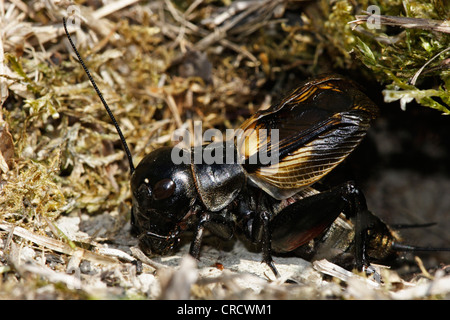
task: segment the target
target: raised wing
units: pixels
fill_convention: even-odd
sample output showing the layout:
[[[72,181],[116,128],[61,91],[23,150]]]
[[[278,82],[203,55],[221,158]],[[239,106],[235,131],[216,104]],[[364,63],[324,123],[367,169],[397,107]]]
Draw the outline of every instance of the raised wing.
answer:
[[[240,160],[252,181],[271,195],[277,199],[284,199],[293,195],[303,188],[312,184],[320,179],[346,158],[364,137],[372,119],[376,117],[378,110],[377,106],[365,95],[359,91],[354,83],[337,75],[327,75],[310,80],[291,92],[279,103],[265,110],[259,111],[241,125],[241,134],[237,136],[236,144]]]

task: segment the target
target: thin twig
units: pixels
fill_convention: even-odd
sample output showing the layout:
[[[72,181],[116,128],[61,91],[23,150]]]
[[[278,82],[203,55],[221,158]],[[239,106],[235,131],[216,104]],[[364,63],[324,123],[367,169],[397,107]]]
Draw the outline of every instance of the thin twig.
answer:
[[[118,1],[112,2],[103,6],[97,10],[93,13],[93,18],[96,20],[102,18],[122,9],[126,7],[134,4],[140,1],[141,0],[122,0]]]
[[[371,15],[356,15],[356,20],[349,22],[350,23],[360,24],[367,21],[369,18],[374,20],[378,22],[383,25],[396,26],[409,29],[419,29],[446,33],[450,33],[450,22],[446,20],[437,20],[418,18],[403,17],[391,16],[373,14]]]
[[[135,258],[141,261],[141,262],[150,266],[157,270],[159,269],[170,268],[172,268],[171,267],[154,261],[147,257],[139,248],[135,247],[130,247],[132,254]]]

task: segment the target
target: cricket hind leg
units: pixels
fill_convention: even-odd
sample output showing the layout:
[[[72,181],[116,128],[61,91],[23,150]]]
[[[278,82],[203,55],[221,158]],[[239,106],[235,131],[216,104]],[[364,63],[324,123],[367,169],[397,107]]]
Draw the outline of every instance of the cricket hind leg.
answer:
[[[342,211],[347,204],[343,199],[343,194],[345,194],[345,186],[340,186],[327,191],[312,195],[297,201],[281,210],[270,222],[269,227],[271,235],[271,246],[274,252],[281,253],[291,252],[297,248],[303,245],[316,237],[332,224]]]
[[[369,244],[368,231],[381,222],[377,218],[368,211],[365,198],[361,190],[357,188],[353,182],[348,182],[331,189],[302,199],[286,207],[270,220],[268,228],[270,236],[270,249],[265,251],[271,251],[279,253],[291,252],[318,236],[328,228],[337,218],[342,212],[355,222],[355,237],[354,241],[355,247],[355,261],[356,267],[360,270],[371,270],[367,252],[367,248]]]

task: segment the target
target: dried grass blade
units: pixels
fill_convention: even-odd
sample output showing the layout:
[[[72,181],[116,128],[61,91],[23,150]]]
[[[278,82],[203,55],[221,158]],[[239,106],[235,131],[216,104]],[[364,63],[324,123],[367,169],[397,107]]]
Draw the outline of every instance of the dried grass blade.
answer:
[[[82,253],[83,258],[94,262],[106,264],[113,264],[119,262],[115,259],[107,256],[105,256],[80,248],[76,248],[74,249],[69,245],[61,241],[57,240],[44,236],[36,234],[21,227],[12,225],[8,223],[2,222],[0,225],[0,229],[13,233],[16,236],[18,236],[32,242],[38,245],[45,247],[54,251],[66,254],[71,255]]]
[[[403,17],[391,16],[387,16],[372,14],[374,15],[357,15],[355,16],[357,20],[350,22],[353,23],[360,23],[366,21],[370,18],[380,22],[380,24],[385,25],[396,26],[409,29],[420,29],[441,32],[446,33],[450,33],[450,22],[445,20],[437,20],[418,18]]]

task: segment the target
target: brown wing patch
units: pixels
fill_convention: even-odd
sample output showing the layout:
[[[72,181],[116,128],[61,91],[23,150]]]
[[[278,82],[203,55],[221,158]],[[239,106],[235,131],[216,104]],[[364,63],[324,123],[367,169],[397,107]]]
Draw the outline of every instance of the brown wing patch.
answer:
[[[318,181],[346,158],[361,141],[377,111],[377,106],[351,83],[335,76],[329,76],[324,78],[315,79],[294,90],[279,103],[266,110],[259,112],[242,124],[242,135],[236,139],[237,150],[244,167],[247,171],[251,180],[278,200],[291,196],[303,188]]]

